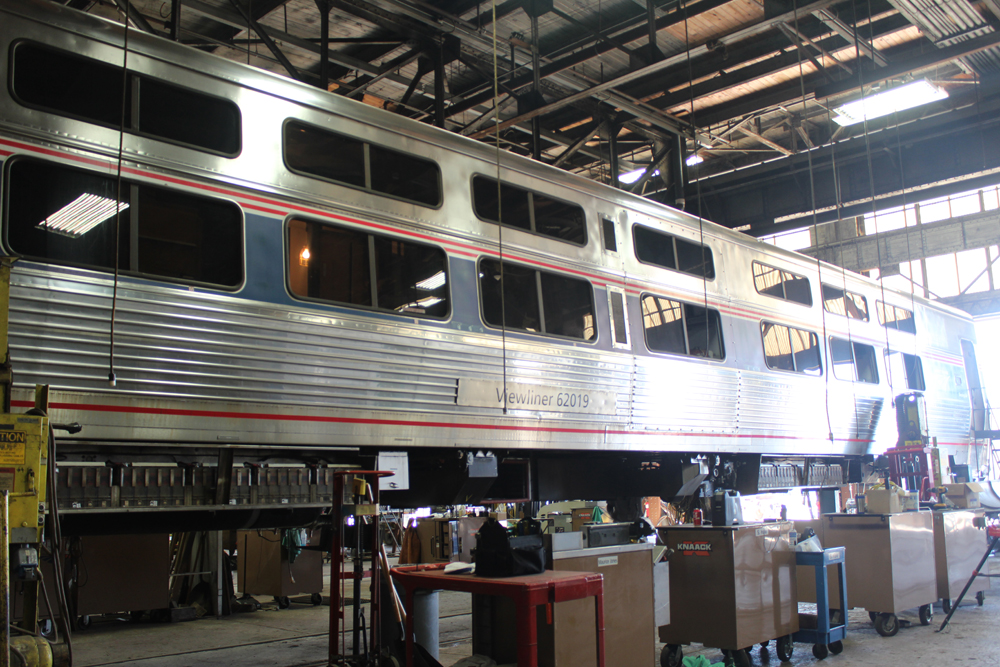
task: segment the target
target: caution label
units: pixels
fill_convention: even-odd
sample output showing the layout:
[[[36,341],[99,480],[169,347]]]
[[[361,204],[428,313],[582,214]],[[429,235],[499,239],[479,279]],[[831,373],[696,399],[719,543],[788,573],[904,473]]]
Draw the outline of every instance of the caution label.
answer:
[[[25,464],[25,449],[27,437],[27,433],[24,431],[8,430],[10,431],[0,430],[0,464]]]

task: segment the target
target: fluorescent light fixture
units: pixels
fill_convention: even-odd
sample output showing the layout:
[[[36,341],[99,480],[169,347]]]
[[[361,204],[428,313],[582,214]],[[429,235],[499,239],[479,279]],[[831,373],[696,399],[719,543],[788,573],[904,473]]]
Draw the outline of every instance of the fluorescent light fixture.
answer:
[[[75,200],[57,211],[37,225],[37,226],[74,238],[79,238],[101,223],[115,215],[116,204],[115,200],[93,194],[83,194]],[[117,212],[123,211],[129,207],[128,203],[123,202],[117,205]]]
[[[704,162],[704,158],[697,153],[693,153],[687,157],[685,161],[688,166],[693,166]]]
[[[442,287],[446,281],[446,275],[444,271],[440,271],[430,277],[416,283],[416,288],[424,290],[433,290]]]
[[[638,181],[645,172],[646,168],[641,168],[633,171],[622,174],[619,175],[619,183],[626,184],[632,184]],[[659,170],[655,170],[650,177],[659,175]]]
[[[426,297],[413,302],[399,306],[396,310],[399,312],[406,312],[425,313],[427,309],[442,302],[445,299],[438,297]]]
[[[898,112],[947,98],[948,93],[925,80],[921,80],[892,88],[836,108],[835,112],[839,114],[832,119],[841,126],[846,126]]]

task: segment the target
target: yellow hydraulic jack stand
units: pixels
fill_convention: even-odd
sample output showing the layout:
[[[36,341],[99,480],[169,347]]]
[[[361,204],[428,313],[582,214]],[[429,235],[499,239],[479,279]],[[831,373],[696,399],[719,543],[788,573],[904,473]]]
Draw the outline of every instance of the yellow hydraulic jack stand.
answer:
[[[0,366],[0,511],[0,531],[4,540],[0,547],[0,667],[14,664],[26,667],[69,667],[71,661],[67,644],[52,644],[38,635],[38,594],[40,586],[39,553],[46,507],[46,486],[48,467],[49,418],[44,416],[48,401],[48,387],[36,387],[35,406],[39,414],[14,414],[10,413],[11,371],[7,344],[10,273],[11,260],[5,257],[0,264],[0,353],[5,358]],[[11,636],[11,577],[24,583],[22,619],[19,629],[26,631],[15,637]]]
[[[0,609],[2,613],[3,635],[0,639],[0,665],[24,664],[28,667],[46,667],[69,664],[67,646],[63,644],[53,645],[43,638],[27,635],[11,637],[8,621],[10,617],[10,578],[14,578],[24,583],[24,600],[21,627],[31,632],[38,632],[38,597],[39,583],[38,554],[46,499],[45,488],[47,464],[48,418],[43,416],[0,414],[0,522],[5,544],[0,546]],[[14,651],[23,659],[5,660]]]

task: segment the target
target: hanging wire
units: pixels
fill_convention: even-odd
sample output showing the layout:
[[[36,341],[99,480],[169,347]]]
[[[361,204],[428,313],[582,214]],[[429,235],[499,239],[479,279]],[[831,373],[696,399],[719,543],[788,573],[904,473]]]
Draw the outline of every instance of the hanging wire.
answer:
[[[115,329],[120,269],[121,220],[122,196],[122,173],[126,110],[130,99],[129,90],[128,55],[129,17],[130,5],[126,4],[124,20],[122,91],[122,98],[119,131],[119,141],[116,170],[116,202],[114,231],[115,235],[114,274],[109,337],[109,368],[108,379],[110,387],[116,387],[117,381],[115,370]],[[130,216],[135,214],[133,209]]]
[[[902,202],[902,211],[908,258],[912,257],[910,241],[910,233],[908,228],[907,217],[906,184],[898,115],[898,111],[893,113],[893,119],[895,123],[897,150],[897,157],[899,162],[900,180],[900,187]],[[915,288],[916,284],[913,278],[913,264],[912,259],[908,259],[911,304],[911,309],[916,313],[915,298]],[[915,228],[920,226],[919,213],[915,208]],[[921,270],[921,277],[924,285],[926,285],[926,277]]]
[[[705,345],[704,349],[706,352],[711,349],[708,303],[707,250],[704,239],[704,220],[701,209],[702,200],[700,182],[697,178],[696,185],[697,214],[699,229],[699,241],[701,248],[702,261],[701,265],[703,294],[703,304],[706,322],[705,331]],[[694,143],[697,151],[697,126],[695,122],[694,89],[693,83],[694,79],[691,55],[687,3],[682,1],[681,6],[683,12],[685,37],[686,59],[688,68],[689,90],[690,118],[689,122],[692,128]],[[679,159],[677,178],[683,179],[684,169],[684,161]],[[678,145],[683,145],[683,138],[681,138]]]
[[[503,414],[507,414],[507,383],[506,308],[505,276],[503,246],[503,229],[501,171],[501,150],[500,129],[498,51],[496,0],[492,0],[493,84],[493,110],[495,134],[497,202],[498,242],[500,274],[501,331],[502,353],[503,393]]]
[[[842,204],[838,168],[836,158],[836,142],[831,143],[831,163],[833,176],[835,201],[837,213],[837,222],[842,222],[841,212]],[[838,245],[838,263],[840,270],[841,285],[843,289],[845,312],[847,307],[848,282],[847,277],[847,271],[844,267],[844,242],[840,241]],[[847,334],[853,357],[853,332],[852,317],[847,316]],[[858,395],[856,391],[852,391],[855,417],[859,414]],[[827,120],[828,124],[832,123],[832,111],[827,107]],[[860,429],[861,425],[860,420],[857,424],[856,437],[861,437]],[[870,310],[867,314],[870,323],[871,314]],[[851,378],[853,384],[856,380],[856,371],[855,378]],[[822,282],[821,284],[821,299],[822,297]]]
[[[863,114],[863,133],[865,141],[867,167],[868,171],[873,222],[875,230],[879,275],[879,283],[884,321],[886,305],[881,244],[878,238],[878,218],[869,128],[867,114]],[[858,65],[859,88],[861,92],[862,108],[864,107],[865,96],[863,71],[858,33],[858,25],[856,3],[851,3],[853,23],[855,52]],[[891,398],[891,406],[895,406],[895,393],[893,379],[892,364],[888,363],[886,369]],[[887,359],[891,359],[892,351],[887,327],[884,322],[880,322],[883,326],[883,331],[885,338]],[[876,317],[878,317],[878,304],[876,303]],[[870,16],[871,8],[869,1],[868,6]]]
[[[247,21],[247,64],[250,65],[251,63],[251,55],[250,42],[252,34],[251,31],[252,4],[252,0],[248,0]],[[323,54],[323,57],[326,57],[326,54]]]
[[[818,240],[818,217],[816,209],[815,178],[814,174],[813,151],[807,143],[806,150],[808,166],[810,189],[810,205],[812,212],[812,232],[813,238]],[[827,328],[825,301],[823,291],[822,262],[817,252],[816,262],[817,276],[820,289],[820,307],[822,330],[820,349],[830,349]],[[834,443],[834,437],[830,407],[830,376],[832,372],[832,364],[827,356],[828,365],[824,377],[824,406],[828,429],[828,438],[830,442]],[[798,62],[800,89],[803,117],[800,121],[805,119],[807,115],[806,96],[802,55],[802,46],[800,42],[796,50]],[[793,19],[795,30],[799,34],[798,17],[798,4],[797,0],[793,5]],[[845,309],[846,307],[846,289],[845,291]],[[853,358],[853,344],[851,344],[852,354]]]

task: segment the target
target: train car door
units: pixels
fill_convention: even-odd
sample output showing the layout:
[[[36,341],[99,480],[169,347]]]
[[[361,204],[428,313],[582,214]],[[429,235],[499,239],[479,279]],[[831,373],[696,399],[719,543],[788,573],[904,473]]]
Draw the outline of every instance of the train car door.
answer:
[[[961,344],[967,383],[972,411],[972,425],[974,430],[983,430],[985,426],[985,401],[977,363],[974,345],[971,341],[962,339]]]

